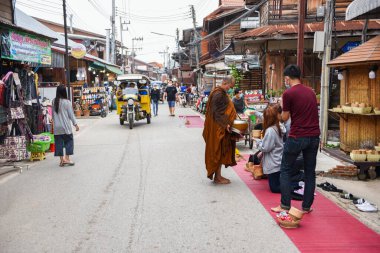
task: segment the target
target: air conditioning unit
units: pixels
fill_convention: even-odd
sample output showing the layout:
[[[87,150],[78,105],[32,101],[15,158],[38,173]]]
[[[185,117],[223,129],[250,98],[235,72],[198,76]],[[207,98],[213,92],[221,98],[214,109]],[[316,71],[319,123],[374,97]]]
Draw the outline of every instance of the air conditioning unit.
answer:
[[[316,53],[324,52],[324,48],[325,34],[323,31],[318,31],[314,33],[314,39],[313,52]]]

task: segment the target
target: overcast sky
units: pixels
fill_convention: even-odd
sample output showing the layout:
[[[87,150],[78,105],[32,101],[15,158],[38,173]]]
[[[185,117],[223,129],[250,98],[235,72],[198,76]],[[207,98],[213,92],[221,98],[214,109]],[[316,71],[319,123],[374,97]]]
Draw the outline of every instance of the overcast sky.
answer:
[[[163,62],[163,55],[159,54],[160,51],[164,51],[168,45],[170,53],[176,49],[175,37],[161,36],[150,33],[155,32],[175,36],[176,27],[180,29],[180,39],[182,36],[181,29],[192,28],[192,22],[189,5],[194,5],[196,13],[197,25],[202,25],[203,18],[218,7],[218,0],[116,0],[116,6],[118,11],[116,19],[117,31],[117,38],[120,39],[120,15],[124,21],[129,21],[128,30],[123,32],[123,43],[132,48],[132,38],[139,37],[143,37],[143,41],[136,43],[135,47],[140,47],[143,49],[137,52],[137,58],[149,62],[154,61]],[[112,0],[67,0],[68,6],[68,13],[73,14],[73,21],[74,27],[77,27],[105,35],[105,29],[111,27],[110,22],[110,18],[112,7]],[[31,16],[35,16],[56,22],[63,23],[62,8],[62,0],[16,0],[16,6]]]

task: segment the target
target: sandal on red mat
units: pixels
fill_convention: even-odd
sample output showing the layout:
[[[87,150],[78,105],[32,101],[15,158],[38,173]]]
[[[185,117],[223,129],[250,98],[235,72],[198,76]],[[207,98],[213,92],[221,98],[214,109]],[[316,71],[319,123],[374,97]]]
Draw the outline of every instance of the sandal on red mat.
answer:
[[[287,212],[290,210],[283,209],[281,206],[276,206],[278,207],[271,208],[271,211],[276,213]]]
[[[305,214],[308,214],[312,212],[312,211],[315,209],[311,208],[308,210],[303,210],[304,215]]]

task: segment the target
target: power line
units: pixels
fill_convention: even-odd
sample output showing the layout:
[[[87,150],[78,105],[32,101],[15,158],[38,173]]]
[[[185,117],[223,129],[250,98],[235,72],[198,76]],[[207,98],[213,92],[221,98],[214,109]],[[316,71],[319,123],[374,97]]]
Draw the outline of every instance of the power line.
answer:
[[[102,7],[100,7],[92,0],[88,0],[88,1],[93,7],[96,11],[108,20],[110,16],[110,15],[105,14],[104,12],[105,11],[100,8]]]
[[[64,15],[60,12],[54,11],[50,9],[40,8],[42,7],[36,7],[32,5],[27,4],[22,2],[16,2],[20,5],[34,10],[41,11],[46,13],[46,12],[50,14],[53,14]]]

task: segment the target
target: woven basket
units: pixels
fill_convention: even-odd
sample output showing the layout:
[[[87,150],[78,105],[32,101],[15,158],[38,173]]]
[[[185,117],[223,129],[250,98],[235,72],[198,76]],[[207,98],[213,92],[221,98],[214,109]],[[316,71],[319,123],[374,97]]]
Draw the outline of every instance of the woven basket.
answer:
[[[256,180],[258,180],[262,178],[264,174],[263,173],[263,169],[261,165],[253,165],[252,172],[253,178]]]
[[[252,130],[252,137],[255,138],[260,139],[261,137],[261,130]]]
[[[350,156],[352,160],[358,162],[362,162],[366,161],[367,155],[368,154],[356,154],[350,153]]]
[[[279,218],[277,219],[278,221],[280,226],[284,228],[298,228],[299,226],[300,221],[296,221],[292,220],[294,221],[283,220]]]
[[[331,109],[335,112],[343,112],[343,108],[336,108],[338,107]]]
[[[302,213],[304,212],[294,207],[291,207],[288,213],[293,219],[293,220],[298,221],[302,219],[304,213]]]
[[[348,113],[352,113],[353,111],[352,112],[352,107],[350,106],[342,106],[342,108],[343,112]]]
[[[378,154],[367,154],[367,161],[370,162],[378,162],[380,159],[380,155]]]

